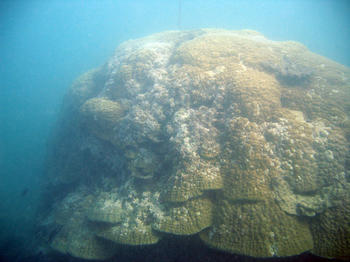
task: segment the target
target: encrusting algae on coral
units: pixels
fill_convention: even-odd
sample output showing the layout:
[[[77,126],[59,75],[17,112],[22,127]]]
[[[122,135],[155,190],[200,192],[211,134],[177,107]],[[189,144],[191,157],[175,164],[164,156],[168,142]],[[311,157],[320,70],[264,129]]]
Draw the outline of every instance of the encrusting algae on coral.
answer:
[[[231,253],[260,257],[280,257],[297,255],[307,251],[326,257],[349,257],[349,228],[350,170],[349,147],[350,69],[312,53],[299,43],[271,41],[257,32],[249,30],[233,31],[214,29],[204,29],[191,31],[174,31],[161,33],[123,43],[117,49],[114,56],[101,68],[88,72],[78,79],[66,96],[61,119],[58,123],[47,170],[48,189],[45,198],[54,199],[49,213],[41,218],[41,226],[48,232],[52,232],[51,248],[59,252],[86,259],[104,259],[115,255],[117,244],[138,245],[154,244],[170,235],[190,236],[198,234],[204,245]],[[54,195],[63,188],[68,188],[58,196]]]

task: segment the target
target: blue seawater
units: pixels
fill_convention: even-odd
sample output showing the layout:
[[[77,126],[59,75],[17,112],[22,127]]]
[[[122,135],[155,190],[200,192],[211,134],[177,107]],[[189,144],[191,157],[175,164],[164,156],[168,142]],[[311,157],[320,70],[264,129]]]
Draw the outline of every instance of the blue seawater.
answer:
[[[265,0],[236,1],[228,0],[147,0],[114,1],[104,0],[52,0],[48,1],[38,0],[17,1],[13,0],[1,0],[0,5],[0,261],[28,261],[39,253],[32,238],[36,233],[34,226],[43,173],[48,138],[55,122],[64,94],[71,83],[78,75],[92,68],[99,66],[111,56],[116,46],[126,40],[166,30],[184,30],[208,27],[232,29],[253,29],[274,40],[294,40],[303,43],[312,51],[330,58],[350,67],[350,1],[344,0]]]

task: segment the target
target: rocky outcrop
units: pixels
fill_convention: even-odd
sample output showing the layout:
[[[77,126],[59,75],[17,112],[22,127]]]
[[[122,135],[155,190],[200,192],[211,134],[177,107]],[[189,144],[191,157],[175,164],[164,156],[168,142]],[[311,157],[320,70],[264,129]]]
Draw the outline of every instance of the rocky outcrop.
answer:
[[[60,228],[52,233],[50,243],[53,249],[78,257],[90,259],[103,259],[114,255],[113,249],[115,244],[142,245],[155,244],[167,234],[182,235],[199,235],[205,245],[229,252],[257,257],[290,256],[310,251],[317,255],[328,257],[349,257],[349,216],[339,215],[349,213],[350,185],[350,111],[350,69],[312,53],[299,43],[272,41],[251,30],[235,31],[205,29],[194,31],[166,32],[123,43],[117,49],[114,55],[103,67],[86,73],[76,81],[66,97],[61,119],[57,127],[47,170],[47,196],[54,200],[47,215],[41,218],[43,228]]]

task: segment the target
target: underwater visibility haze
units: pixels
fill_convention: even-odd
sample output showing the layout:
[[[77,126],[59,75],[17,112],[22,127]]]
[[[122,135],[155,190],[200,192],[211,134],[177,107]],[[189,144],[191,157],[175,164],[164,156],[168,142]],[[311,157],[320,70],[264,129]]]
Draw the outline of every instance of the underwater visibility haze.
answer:
[[[309,261],[348,260],[350,255],[350,3],[346,1],[222,1],[179,0],[175,1],[1,1],[0,7],[0,261],[262,261]]]

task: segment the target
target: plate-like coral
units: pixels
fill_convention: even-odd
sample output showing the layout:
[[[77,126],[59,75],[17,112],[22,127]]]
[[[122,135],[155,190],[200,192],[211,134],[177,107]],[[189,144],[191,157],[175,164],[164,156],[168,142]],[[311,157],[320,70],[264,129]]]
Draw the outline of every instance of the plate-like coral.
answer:
[[[42,217],[42,223],[49,235],[51,247],[60,252],[83,258],[103,259],[113,255],[116,244],[140,245],[155,244],[166,235],[199,235],[204,245],[230,252],[258,257],[289,256],[308,251],[327,257],[349,257],[350,140],[350,69],[310,52],[300,43],[272,41],[252,30],[234,31],[205,29],[194,31],[166,32],[123,43],[117,49],[113,57],[102,67],[85,74],[76,81],[66,96],[61,118],[56,128],[47,166],[47,186],[46,199],[55,199],[53,203],[46,203],[46,217]]]

